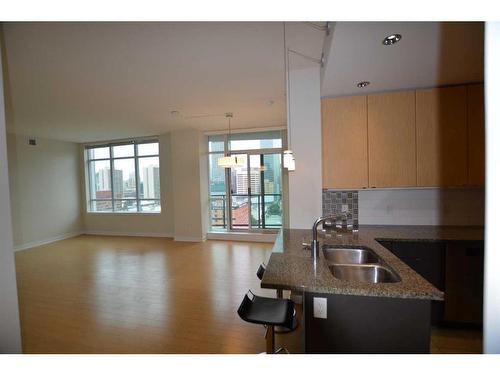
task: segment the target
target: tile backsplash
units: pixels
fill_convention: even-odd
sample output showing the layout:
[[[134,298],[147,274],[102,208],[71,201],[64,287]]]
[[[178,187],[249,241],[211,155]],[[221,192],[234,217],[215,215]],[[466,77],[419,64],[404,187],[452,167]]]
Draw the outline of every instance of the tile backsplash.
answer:
[[[358,191],[334,191],[323,189],[322,196],[322,210],[323,216],[335,216],[338,220],[342,220],[342,226],[344,227],[357,229],[359,221],[358,195]]]
[[[426,188],[424,189],[369,189],[357,191],[341,191],[323,189],[322,194],[322,210],[323,216],[342,214],[342,205],[347,205],[348,223],[361,225],[484,225],[484,189],[480,188]]]

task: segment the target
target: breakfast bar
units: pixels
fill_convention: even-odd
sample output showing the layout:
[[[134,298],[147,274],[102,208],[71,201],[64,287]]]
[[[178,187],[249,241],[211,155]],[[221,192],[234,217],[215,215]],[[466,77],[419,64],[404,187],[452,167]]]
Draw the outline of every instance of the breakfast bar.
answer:
[[[385,246],[390,243],[406,242],[420,244],[424,252],[423,259],[428,255],[435,257],[439,253],[434,245],[458,241],[473,244],[483,241],[483,227],[399,226],[362,226],[355,232],[320,231],[319,236],[321,250],[317,263],[313,262],[309,245],[312,237],[311,230],[283,229],[278,235],[261,283],[261,287],[282,290],[289,290],[303,295],[303,340],[304,352],[357,353],[429,353],[431,322],[431,301],[444,301],[444,287],[438,288],[407,264],[405,257],[397,256]],[[337,264],[332,261],[332,253],[345,250],[370,253],[373,259],[355,259],[353,264]],[[354,270],[353,266],[369,268],[372,274],[383,270],[395,276],[388,279],[378,277],[364,280],[356,279],[355,272],[338,272],[339,269]]]

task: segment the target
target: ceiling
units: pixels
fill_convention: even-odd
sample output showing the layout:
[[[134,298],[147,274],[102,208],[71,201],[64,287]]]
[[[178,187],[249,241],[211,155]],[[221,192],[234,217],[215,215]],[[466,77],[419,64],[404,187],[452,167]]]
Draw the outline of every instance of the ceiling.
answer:
[[[222,130],[227,127],[224,112],[234,112],[233,128],[257,128],[283,126],[286,122],[284,89],[283,23],[278,22],[206,22],[114,23],[3,23],[7,127],[9,132],[79,142],[89,142],[159,134],[178,129]],[[336,22],[330,36],[325,42],[324,33],[308,23],[287,23],[287,43],[288,47],[318,59],[324,46],[327,60],[322,72],[322,96],[336,96],[483,81],[483,23],[395,22]],[[383,37],[393,33],[402,34],[402,41],[392,46],[382,46]],[[372,83],[366,88],[358,89],[355,83],[366,80]],[[302,59],[293,57],[295,70]],[[312,64],[303,58],[302,64]]]
[[[254,128],[283,126],[286,122],[284,86],[283,23],[278,22],[236,23],[210,22],[163,22],[157,23],[4,23],[6,83],[7,126],[9,132],[79,142],[88,142],[158,134],[177,129],[190,128],[205,130],[219,130],[227,127],[224,112],[234,112],[233,128]],[[311,56],[321,56],[324,34],[304,23],[287,23],[287,44]]]
[[[438,86],[483,81],[484,45],[483,23],[398,22],[339,22],[335,25],[328,58],[323,74],[321,97],[365,94],[365,93]],[[400,42],[391,46],[382,45],[383,38],[397,32],[403,36]],[[371,81],[370,85],[362,89],[357,88],[356,84],[361,81]]]

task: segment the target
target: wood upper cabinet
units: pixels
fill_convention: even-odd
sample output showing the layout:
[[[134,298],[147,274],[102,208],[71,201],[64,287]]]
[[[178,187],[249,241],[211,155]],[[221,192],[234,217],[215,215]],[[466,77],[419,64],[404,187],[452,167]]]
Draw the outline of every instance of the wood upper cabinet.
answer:
[[[368,95],[368,147],[369,169],[369,187],[407,187],[416,185],[415,114],[415,91],[405,91],[372,95]]]
[[[484,84],[476,84],[467,86],[467,109],[468,141],[468,185],[484,185],[485,181],[485,126],[484,103]]]
[[[485,139],[484,84],[475,84],[440,88],[412,90],[360,96],[322,99],[322,162],[323,188],[348,188],[422,187],[483,186],[485,181]]]
[[[417,186],[461,186],[467,184],[467,124],[466,85],[453,87],[416,90],[417,168]]]
[[[367,107],[366,96],[356,96],[352,97],[332,98],[322,99],[322,164],[323,188],[363,188],[368,186],[367,127]]]

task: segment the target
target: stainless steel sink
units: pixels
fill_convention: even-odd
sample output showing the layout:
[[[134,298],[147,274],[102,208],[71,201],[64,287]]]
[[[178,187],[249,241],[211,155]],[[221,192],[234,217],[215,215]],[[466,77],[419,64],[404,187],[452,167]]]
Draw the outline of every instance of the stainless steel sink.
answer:
[[[401,277],[392,270],[384,265],[376,264],[331,264],[329,267],[334,277],[341,280],[374,283],[392,283],[401,281]]]
[[[363,248],[341,248],[328,245],[323,245],[323,253],[326,260],[330,263],[353,264],[371,264],[380,263],[381,261],[380,257],[373,252],[372,250]]]

